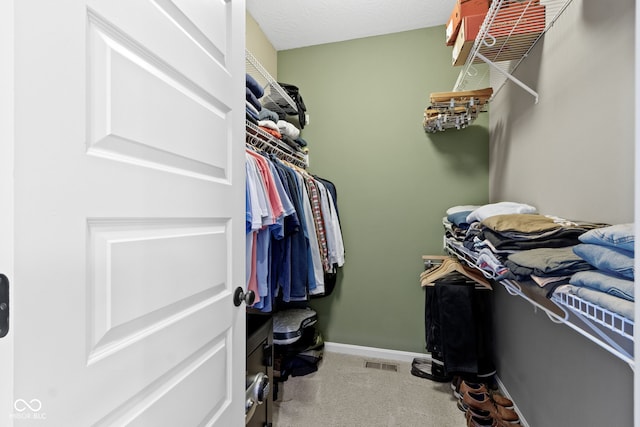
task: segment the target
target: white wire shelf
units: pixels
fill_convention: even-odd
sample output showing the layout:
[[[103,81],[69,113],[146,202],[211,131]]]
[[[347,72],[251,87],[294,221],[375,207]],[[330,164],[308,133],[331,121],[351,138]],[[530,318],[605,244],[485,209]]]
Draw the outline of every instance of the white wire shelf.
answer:
[[[582,315],[619,334],[633,340],[634,322],[618,314],[605,309],[597,305],[583,299],[576,295],[562,292],[562,293],[553,293],[552,300],[557,303],[565,306],[571,309],[579,311]]]
[[[264,89],[264,95],[260,100],[261,104],[270,110],[279,113],[285,113],[291,115],[297,115],[297,107],[295,102],[270,74],[249,51],[245,49],[246,63],[246,72],[254,78]]]
[[[483,275],[489,279],[494,280],[499,280],[497,275],[492,270],[484,269],[478,265],[477,260],[477,255],[472,251],[466,248],[461,244],[456,243],[451,239],[447,239],[446,236],[444,240],[445,250],[463,261],[468,265],[475,268],[480,271]]]
[[[276,138],[249,121],[246,121],[246,144],[247,144],[260,150],[274,155],[278,158],[286,161],[300,167],[305,168],[308,166],[308,158],[307,154],[297,151],[282,141]]]
[[[513,82],[534,96],[536,104],[539,96],[535,91],[513,76],[513,73],[543,35],[549,30],[571,2],[571,0],[493,0],[467,58],[459,74],[453,90],[458,91],[470,90],[485,86],[487,81],[494,90],[492,98],[496,95],[508,80]],[[477,67],[481,63],[486,63],[490,67]]]
[[[499,280],[494,272],[481,268],[478,264],[476,254],[451,239],[445,238],[444,242],[446,251],[482,272],[484,276],[502,284],[509,294],[523,298],[533,305],[537,309],[542,309],[553,323],[565,324],[617,357],[629,364],[632,369],[634,368],[633,344],[634,322],[618,314],[571,294],[562,293],[560,294],[554,293],[551,298],[541,300],[528,292],[518,283],[512,280]],[[571,313],[575,316],[576,321],[572,321]]]
[[[286,92],[275,80],[270,74],[251,53],[251,52],[245,49],[246,61],[246,72],[254,78],[264,89],[264,96],[260,98],[260,102],[272,111],[278,113],[295,114],[297,111],[296,104]],[[262,129],[248,120],[246,122],[246,144],[260,150],[274,155],[278,158],[289,162],[297,166],[304,168],[308,167],[308,155],[293,148]]]

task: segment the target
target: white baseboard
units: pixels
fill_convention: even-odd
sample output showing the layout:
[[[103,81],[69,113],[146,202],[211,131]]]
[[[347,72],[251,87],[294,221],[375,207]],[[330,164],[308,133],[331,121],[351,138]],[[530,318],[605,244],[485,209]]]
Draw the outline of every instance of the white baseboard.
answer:
[[[359,356],[368,358],[381,359],[405,362],[412,362],[414,358],[430,359],[430,354],[424,353],[418,353],[385,349],[371,347],[329,342],[325,342],[324,351],[329,352]]]
[[[514,409],[517,413],[520,419],[520,425],[523,427],[529,427],[529,425],[518,408],[517,406],[517,402],[514,401],[511,397],[506,388],[500,379],[496,374],[494,377],[500,391],[504,396],[508,398],[514,402]]]

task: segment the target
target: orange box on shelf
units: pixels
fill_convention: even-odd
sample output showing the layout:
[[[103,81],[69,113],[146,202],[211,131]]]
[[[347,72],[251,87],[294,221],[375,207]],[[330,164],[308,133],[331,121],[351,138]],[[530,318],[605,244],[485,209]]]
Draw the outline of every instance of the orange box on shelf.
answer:
[[[495,39],[495,43],[491,46],[482,44],[478,51],[493,62],[503,61],[521,58],[544,31],[546,24],[545,6],[533,1],[529,4],[512,4],[499,10],[489,30],[489,35]]]
[[[446,26],[445,33],[445,39],[446,45],[450,46],[455,43],[463,17],[481,14],[486,14],[489,8],[490,0],[457,0]]]
[[[491,25],[490,34],[495,38],[506,36],[510,34],[520,34],[543,33],[545,26],[545,5],[531,3],[533,5],[521,4],[514,4],[501,8],[496,15]]]
[[[463,18],[457,37],[453,46],[452,57],[452,62],[454,66],[464,65],[473,45],[476,37],[481,27],[485,17],[485,14],[478,14],[476,15],[468,16]]]

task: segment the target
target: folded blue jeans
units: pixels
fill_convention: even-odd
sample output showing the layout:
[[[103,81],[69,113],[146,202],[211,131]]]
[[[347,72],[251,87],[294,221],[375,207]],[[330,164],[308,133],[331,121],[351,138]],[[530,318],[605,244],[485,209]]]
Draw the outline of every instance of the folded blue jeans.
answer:
[[[630,280],[634,280],[634,258],[633,253],[622,249],[593,244],[580,243],[573,248],[574,253],[582,258],[597,269]]]
[[[621,278],[611,275],[599,270],[590,270],[576,273],[570,277],[569,283],[576,286],[584,287],[596,290],[634,302],[634,281]]]

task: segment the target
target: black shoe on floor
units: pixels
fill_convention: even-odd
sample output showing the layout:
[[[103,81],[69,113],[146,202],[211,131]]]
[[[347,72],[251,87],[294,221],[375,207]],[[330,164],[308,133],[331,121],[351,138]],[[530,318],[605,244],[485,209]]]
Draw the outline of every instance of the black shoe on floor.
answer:
[[[412,363],[411,374],[415,376],[428,379],[433,381],[440,382],[449,382],[453,379],[452,375],[448,375],[444,372],[444,368],[436,363],[432,363],[432,360],[426,359],[414,358]]]

